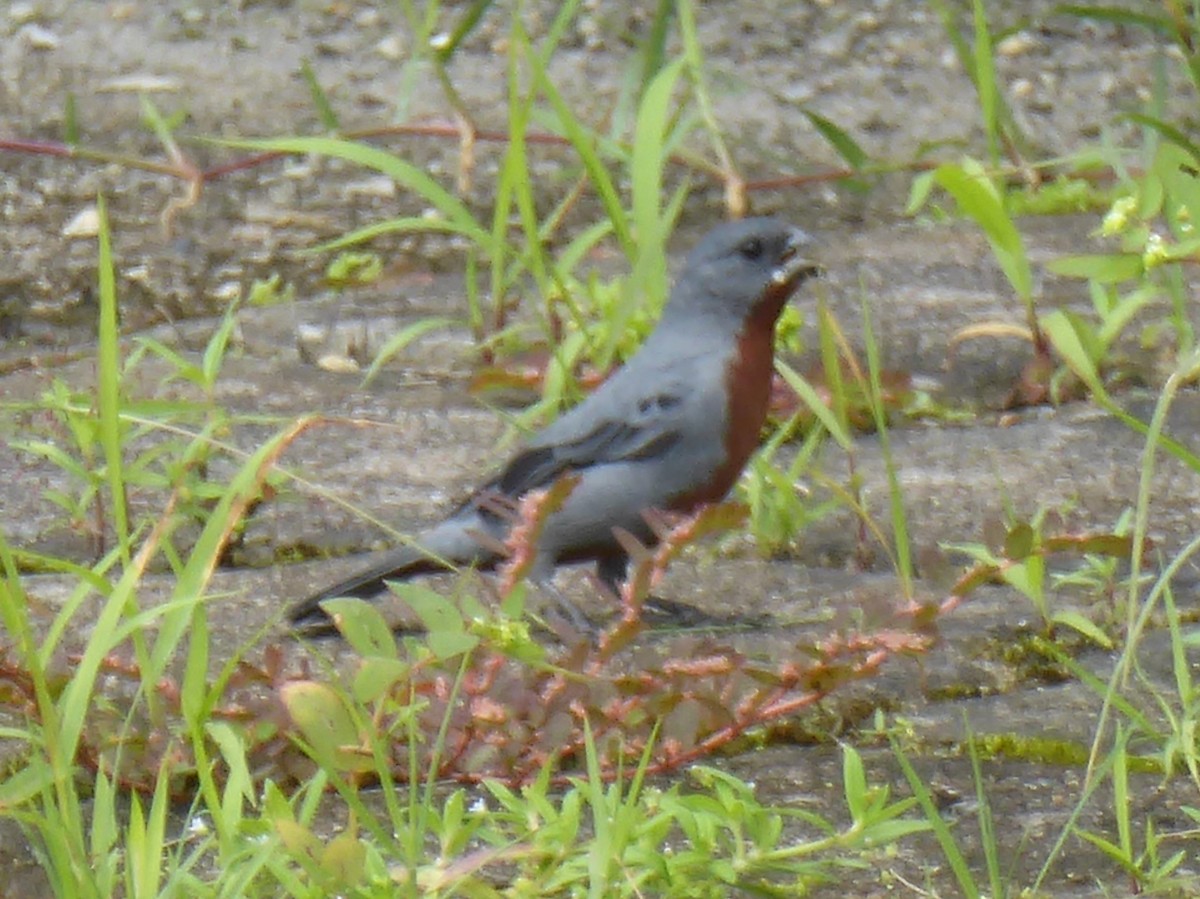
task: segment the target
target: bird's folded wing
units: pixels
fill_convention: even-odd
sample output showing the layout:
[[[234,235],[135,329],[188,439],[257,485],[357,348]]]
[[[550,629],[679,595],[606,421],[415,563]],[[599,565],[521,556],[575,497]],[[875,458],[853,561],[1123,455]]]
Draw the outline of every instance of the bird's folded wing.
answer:
[[[681,439],[680,420],[681,402],[676,392],[659,389],[654,394],[639,398],[623,415],[594,421],[591,428],[577,437],[533,445],[516,455],[501,473],[480,492],[496,491],[516,498],[529,491],[549,486],[565,473],[582,471],[593,466],[654,458],[668,451]]]

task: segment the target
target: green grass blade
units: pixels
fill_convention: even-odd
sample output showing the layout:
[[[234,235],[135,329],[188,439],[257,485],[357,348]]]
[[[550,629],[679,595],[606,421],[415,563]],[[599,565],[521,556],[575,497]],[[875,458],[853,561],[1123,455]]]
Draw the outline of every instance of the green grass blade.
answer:
[[[490,252],[492,247],[491,236],[475,219],[466,205],[422,170],[397,156],[366,144],[332,137],[295,137],[260,140],[215,141],[222,145],[265,151],[331,156],[381,173],[390,177],[402,187],[415,193],[431,205],[460,232]],[[429,222],[431,228],[437,223]]]
[[[676,0],[659,0],[654,16],[639,49],[641,70],[641,85],[643,89],[655,77],[665,64],[667,44],[676,10]]]
[[[367,225],[302,251],[309,253],[321,253],[343,249],[347,247],[367,242],[381,235],[403,233],[436,233],[459,234],[473,241],[477,236],[477,226],[471,225],[465,227],[459,222],[426,218],[418,216],[391,219]],[[492,243],[489,238],[487,246],[483,248],[486,252],[491,252]]]
[[[384,364],[401,352],[409,345],[427,333],[454,324],[452,319],[434,317],[418,320],[390,337],[386,343],[381,347],[364,376],[362,382],[364,387],[372,381]]]
[[[910,598],[914,595],[914,570],[911,543],[900,480],[891,447],[887,415],[883,400],[882,367],[878,342],[875,335],[869,305],[864,294],[862,306],[864,337],[870,383],[869,405],[876,428],[885,465],[888,483],[895,558],[905,597]]]
[[[983,0],[973,0],[973,16],[975,43],[973,56],[976,85],[980,103],[980,109],[987,138],[990,158],[993,165],[998,165],[1000,160],[1000,126],[998,113],[999,103],[991,37],[985,12]]]
[[[891,740],[893,752],[928,822],[957,881],[963,896],[967,899],[980,899],[980,892],[964,856],[959,848],[949,827],[941,815],[928,788],[921,779],[894,737]]]
[[[1072,4],[1060,4],[1051,11],[1050,16],[1066,15],[1103,21],[1115,24],[1142,27],[1164,36],[1174,36],[1175,30],[1170,18],[1111,6]]]
[[[1006,895],[1000,869],[999,854],[991,806],[986,793],[977,743],[970,729],[966,714],[964,710],[963,723],[967,738],[966,742],[976,794],[977,811],[980,833],[980,840],[984,854],[990,888],[992,897],[1002,897]]]
[[[704,60],[697,26],[694,0],[677,0],[677,12],[688,72],[701,117],[723,172],[729,177],[737,179],[734,163],[725,141],[707,86],[704,73]],[[727,184],[726,202],[736,198],[729,193],[731,184]]]
[[[532,104],[532,96],[520,97],[520,76],[514,55],[509,67],[510,101],[509,107],[510,125],[509,129],[510,147],[506,159],[509,196],[516,206],[524,236],[524,246],[521,261],[531,273],[542,297],[549,297],[552,292],[544,244],[541,237],[534,190],[535,178],[531,175],[525,138]],[[516,51],[523,51],[527,58],[533,55],[523,30],[515,28],[514,42]],[[507,279],[504,288],[514,282]]]
[[[133,571],[131,549],[132,539],[128,515],[124,464],[121,383],[121,365],[115,272],[106,206],[103,195],[97,195],[97,208],[99,224],[98,275],[99,312],[98,319],[96,394],[99,417],[99,438],[103,451],[117,552],[127,575]],[[147,670],[149,656],[145,637],[139,633],[134,636],[133,644],[136,658],[142,671]],[[137,611],[136,593],[131,588],[125,592],[122,606],[126,615]],[[85,703],[93,684],[87,683],[84,690],[75,696],[78,702]],[[157,709],[156,694],[147,694],[153,714]],[[74,738],[69,744],[73,756],[76,745]],[[84,710],[81,706],[75,713],[83,716]]]
[[[106,204],[103,195],[98,195],[99,244],[98,286],[99,300],[97,362],[97,396],[100,424],[100,437],[105,459],[114,529],[124,564],[129,565],[129,525],[123,469],[121,410],[121,370],[116,287],[110,233],[107,220]]]
[[[314,71],[308,59],[302,59],[300,69],[300,73],[308,88],[316,110],[323,127],[330,132],[335,132],[340,129],[339,121],[327,94],[320,84]]]
[[[71,147],[77,147],[80,141],[80,131],[76,96],[74,92],[68,92],[64,101],[63,122],[63,142]]]
[[[801,375],[781,360],[776,360],[776,369],[838,444],[845,450],[850,451],[853,445],[852,437],[831,408]]]
[[[661,243],[665,238],[660,229],[661,223],[659,212],[662,199],[663,174],[666,162],[664,147],[672,95],[683,68],[683,60],[678,60],[661,70],[647,86],[639,107],[630,165],[633,221],[638,235],[639,245],[643,247],[649,242]]]
[[[278,433],[247,458],[215,505],[183,569],[178,576],[170,602],[180,604],[164,615],[151,660],[151,670],[157,679],[174,654],[182,638],[192,623],[192,607],[201,600],[229,533],[249,503],[261,494],[263,479],[277,457],[296,436],[310,425],[310,419],[302,419]]]
[[[627,216],[612,178],[601,160],[596,148],[600,139],[578,120],[559,92],[541,62],[534,57],[529,60],[535,83],[549,102],[563,133],[577,154],[613,228],[619,244],[628,258],[633,259],[636,255],[636,247]]]
[[[1146,114],[1135,112],[1127,112],[1122,117],[1152,130],[1185,150],[1195,159],[1200,159],[1200,147],[1182,129],[1159,118]]]
[[[856,171],[861,169],[870,162],[869,156],[849,134],[830,120],[813,111],[803,107],[801,111],[817,131],[835,150],[850,167]]]
[[[140,98],[140,103],[143,119],[163,146],[168,155],[174,157],[179,155],[177,144],[172,131],[172,126],[161,114],[158,109],[144,93]]]
[[[435,53],[437,60],[443,65],[447,63],[461,44],[475,29],[485,13],[492,5],[495,0],[474,0],[468,9],[461,16],[445,41],[438,44]]]
[[[1093,394],[1100,394],[1104,392],[1104,387],[1094,362],[1078,332],[1072,319],[1062,310],[1056,310],[1040,318],[1040,326],[1058,355]]]
[[[561,3],[554,19],[546,31],[538,50],[538,54],[543,66],[547,65],[574,21],[579,10],[585,0],[569,0]]]

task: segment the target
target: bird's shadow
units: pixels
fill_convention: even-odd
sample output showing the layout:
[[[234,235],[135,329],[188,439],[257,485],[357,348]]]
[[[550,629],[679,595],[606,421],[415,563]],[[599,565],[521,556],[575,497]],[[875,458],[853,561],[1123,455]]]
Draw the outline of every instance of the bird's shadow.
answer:
[[[714,614],[687,603],[651,596],[642,602],[641,620],[651,629],[757,629],[772,626],[773,618],[767,612],[749,615],[737,614]]]

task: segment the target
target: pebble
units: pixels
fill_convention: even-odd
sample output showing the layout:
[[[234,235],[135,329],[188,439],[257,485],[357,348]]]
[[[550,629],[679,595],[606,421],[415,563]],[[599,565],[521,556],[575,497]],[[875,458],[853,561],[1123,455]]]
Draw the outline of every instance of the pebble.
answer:
[[[182,86],[178,78],[147,73],[136,73],[110,79],[98,85],[97,91],[113,93],[170,92],[178,92]]]
[[[39,12],[35,4],[31,2],[15,2],[9,8],[8,17],[15,25],[21,25],[32,21],[38,17]]]
[[[397,189],[395,181],[390,176],[382,175],[346,184],[342,189],[342,196],[348,199],[357,198],[373,198],[390,199],[396,197]]]
[[[398,35],[393,34],[383,38],[375,45],[375,52],[382,57],[390,61],[399,61],[404,57],[405,49],[405,44],[402,38]]]
[[[213,298],[222,302],[231,302],[236,299],[241,295],[241,285],[236,281],[226,281],[216,286],[210,293]]]
[[[60,44],[60,40],[57,35],[48,29],[35,23],[27,23],[20,28],[17,36],[30,47],[37,50],[49,50],[56,49]]]
[[[1026,31],[1021,31],[1007,37],[996,45],[996,51],[999,56],[1012,57],[1023,55],[1038,47],[1039,42],[1033,35]]]
[[[316,365],[323,370],[338,373],[350,374],[360,371],[360,366],[353,358],[337,353],[327,353],[317,358]]]
[[[369,8],[358,11],[354,16],[353,21],[356,27],[368,30],[375,30],[380,26],[382,18],[380,11],[375,8]]]
[[[77,239],[82,238],[89,238],[97,236],[99,232],[99,217],[97,208],[93,205],[80,210],[63,228],[60,234],[64,237]]]

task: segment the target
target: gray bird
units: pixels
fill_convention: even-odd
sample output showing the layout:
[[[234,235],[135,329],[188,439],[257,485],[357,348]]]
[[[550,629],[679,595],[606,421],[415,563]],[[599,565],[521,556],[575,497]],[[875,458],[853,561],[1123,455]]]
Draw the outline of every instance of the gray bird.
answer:
[[[726,496],[758,445],[767,412],[772,379],[775,324],[790,294],[819,268],[805,255],[811,240],[801,231],[772,218],[750,218],[716,226],[691,250],[657,326],[634,356],[587,398],[533,435],[497,476],[491,479],[441,522],[418,534],[412,543],[389,552],[378,563],[299,602],[289,611],[290,622],[303,629],[328,629],[329,621],[319,603],[334,597],[371,597],[383,591],[387,582],[464,565],[490,570],[505,558],[497,549],[512,527],[512,516],[497,508],[497,498],[511,505],[530,491],[549,487],[567,473],[579,478],[561,508],[548,517],[538,541],[531,580],[547,584],[557,565],[595,560],[599,578],[615,590],[627,571],[629,558],[613,533],[620,527],[648,545],[656,538],[642,515],[649,508],[687,513]]]

